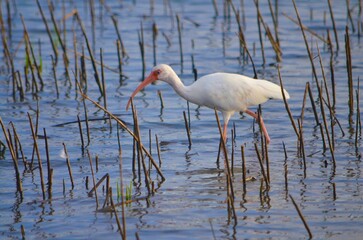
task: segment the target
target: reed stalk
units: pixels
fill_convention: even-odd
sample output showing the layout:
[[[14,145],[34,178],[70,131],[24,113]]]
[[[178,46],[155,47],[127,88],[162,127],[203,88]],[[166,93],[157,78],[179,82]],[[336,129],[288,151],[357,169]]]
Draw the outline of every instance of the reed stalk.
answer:
[[[121,225],[118,215],[118,214],[116,210],[115,205],[113,201],[112,192],[112,187],[111,187],[107,190],[110,192],[109,196],[111,204],[113,211],[113,212],[115,215],[116,220],[117,224],[120,234],[121,238],[124,240],[126,239],[126,237],[125,233],[122,228]]]
[[[45,16],[41,6],[39,2],[39,0],[36,0],[37,4],[39,10],[43,21],[46,28],[47,33],[50,40],[50,41],[53,51],[55,58],[55,65],[57,64],[58,60],[58,53],[57,48],[52,37],[52,35],[49,27]]]
[[[146,78],[145,77],[146,65],[145,58],[145,54],[144,39],[144,35],[143,24],[141,21],[140,26],[140,31],[138,31],[138,36],[140,52],[141,56],[142,66],[142,79]]]
[[[159,167],[161,167],[162,163],[161,155],[160,144],[158,138],[158,137],[155,133],[155,138],[157,150],[158,157],[159,163]]]
[[[359,136],[363,135],[361,133],[362,124],[361,126],[361,118],[360,105],[359,101],[360,93],[360,82],[358,77],[358,82],[356,92],[356,121],[355,138],[355,146],[358,153],[358,144]]]
[[[188,139],[189,144],[189,148],[191,148],[192,144],[191,136],[190,131],[190,130],[188,122],[186,115],[186,113],[187,112],[183,111],[183,115],[185,124],[185,127]]]
[[[93,168],[92,160],[90,152],[88,150],[88,155],[89,161],[92,177],[93,184],[94,188],[96,203],[96,211],[99,208],[99,204],[97,190],[95,176]]]
[[[78,113],[77,118],[77,119],[79,130],[81,142],[82,154],[84,151],[84,146],[85,148],[84,142],[83,133],[81,121]]]
[[[309,239],[312,239],[313,237],[313,235],[308,225],[306,220],[305,219],[305,218],[300,209],[296,203],[293,197],[291,196],[293,195],[289,195],[290,198],[295,208],[298,213],[299,216],[303,223],[305,228],[307,231],[309,235]]]
[[[234,223],[237,224],[237,218],[234,205],[234,189],[233,185],[231,169],[229,165],[226,143],[224,140],[221,140],[221,148],[223,149],[224,157],[224,163],[225,167],[224,172],[226,176],[227,190],[227,204],[229,211],[230,209],[233,215]],[[220,122],[217,112],[215,108],[215,114],[219,131],[221,139],[223,139],[223,134]],[[230,213],[230,211],[227,212]]]
[[[51,164],[50,160],[49,149],[48,139],[47,137],[46,130],[47,129],[43,128],[44,137],[45,145],[46,155],[47,163],[48,181],[48,199],[51,199],[52,197],[52,185],[53,181],[52,180],[53,172],[53,168],[51,168]]]
[[[246,191],[246,183],[247,171],[246,166],[245,153],[245,149],[244,145],[241,145],[241,150],[242,166],[242,179],[244,194]]]
[[[284,88],[280,71],[280,68],[277,68],[278,72],[279,79],[280,83],[281,91],[283,97],[284,105],[285,103],[285,108],[289,116],[290,120],[290,121],[295,132],[297,137],[299,138],[299,132],[297,128],[294,120],[289,106],[285,95]]]
[[[154,66],[158,65],[157,64],[156,57],[156,43],[158,32],[158,28],[155,22],[154,22],[152,26],[152,30],[153,34],[152,36],[153,44],[153,54]]]
[[[25,157],[25,154],[24,154],[22,145],[20,139],[19,135],[18,135],[14,124],[12,123],[14,122],[10,122],[11,125],[13,130],[14,139],[15,143],[19,146],[19,150],[17,149],[15,151],[17,160],[18,158],[19,160],[18,151],[19,151],[20,151],[21,157],[25,170],[29,169],[28,168],[28,163]]]
[[[269,187],[269,181],[264,168],[263,164],[263,160],[260,153],[258,149],[257,143],[254,143],[255,149],[259,162],[261,170],[262,176],[263,174],[263,179],[265,183],[267,190]]]
[[[102,97],[104,93],[104,89],[102,88],[102,84],[99,76],[95,60],[86,32],[83,24],[78,13],[77,12],[76,17],[80,26],[85,40],[89,55],[90,55],[92,65],[94,72],[94,76],[99,89],[100,94]]]
[[[34,128],[31,117],[29,113],[27,113],[28,115],[29,122],[32,134],[34,147],[37,157],[38,161],[38,165],[40,177],[41,187],[43,199],[44,200],[46,199],[45,192],[45,186],[44,182],[43,173],[42,162],[39,149],[38,147],[37,138],[37,131],[34,130]]]
[[[124,192],[123,175],[123,171],[122,156],[122,152],[120,149],[119,154],[119,163],[120,179],[121,197],[121,202],[124,202],[126,200],[124,196]],[[123,231],[122,238],[125,239],[126,239],[126,222],[125,209],[125,205],[123,204],[121,205],[122,211],[122,219]]]
[[[16,183],[17,185],[17,190],[20,194],[22,198],[23,196],[23,191],[22,182],[18,165],[18,161],[16,157],[16,154],[13,148],[11,143],[9,134],[7,132],[4,124],[1,117],[0,118],[0,124],[2,128],[7,144],[8,147],[12,158],[15,172],[17,181]]]
[[[328,2],[329,10],[330,14],[333,27],[335,39],[337,50],[339,50],[339,44],[338,35],[335,22],[334,15],[332,8],[331,0],[327,0]]]
[[[67,167],[71,183],[72,191],[74,188],[74,182],[73,177],[72,170],[69,157],[67,149],[65,143],[63,143],[64,151],[65,154]]]
[[[179,47],[180,57],[181,73],[183,73],[183,62],[184,62],[183,58],[183,54],[182,37],[182,28],[180,18],[178,14],[176,15],[177,25],[178,33]]]
[[[25,41],[27,42],[31,55],[33,63],[37,71],[37,76],[40,82],[42,88],[44,85],[44,83],[41,75],[41,71],[36,59],[35,54],[33,49],[31,40],[30,40],[28,32],[25,24],[24,19],[22,15],[20,15],[23,26],[24,32]]]
[[[348,85],[348,102],[350,119],[350,123],[352,123],[352,119],[351,117],[354,113],[354,97],[353,82],[352,63],[351,51],[350,44],[350,39],[348,26],[346,26],[345,33],[345,42],[346,62],[347,73]]]
[[[153,165],[164,182],[165,178],[163,174],[162,174],[161,170],[156,163],[151,155],[148,151],[143,145],[136,135],[117,117],[106,109],[102,107],[102,106],[82,92],[81,93],[83,97],[84,98],[91,102],[98,108],[108,114],[113,119],[126,131],[140,144],[143,151],[148,157],[149,158],[151,158],[151,161]]]

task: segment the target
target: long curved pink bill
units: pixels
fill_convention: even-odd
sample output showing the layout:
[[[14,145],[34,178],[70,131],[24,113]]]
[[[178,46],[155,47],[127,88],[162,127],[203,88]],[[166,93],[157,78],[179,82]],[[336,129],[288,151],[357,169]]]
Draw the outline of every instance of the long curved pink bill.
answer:
[[[145,87],[151,83],[157,80],[157,78],[155,78],[155,74],[153,73],[152,73],[137,87],[131,95],[129,100],[128,101],[126,108],[127,111],[131,103],[131,99],[133,99],[136,94]]]

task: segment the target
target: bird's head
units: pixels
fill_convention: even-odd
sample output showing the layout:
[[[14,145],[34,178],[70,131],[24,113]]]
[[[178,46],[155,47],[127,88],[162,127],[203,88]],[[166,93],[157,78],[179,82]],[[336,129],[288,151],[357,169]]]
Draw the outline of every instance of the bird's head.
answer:
[[[161,64],[154,67],[149,75],[134,91],[131,95],[126,107],[126,109],[127,111],[130,105],[131,101],[131,100],[138,92],[148,85],[156,81],[156,80],[160,80],[165,82],[169,82],[169,78],[170,74],[175,74],[171,67],[165,64]]]

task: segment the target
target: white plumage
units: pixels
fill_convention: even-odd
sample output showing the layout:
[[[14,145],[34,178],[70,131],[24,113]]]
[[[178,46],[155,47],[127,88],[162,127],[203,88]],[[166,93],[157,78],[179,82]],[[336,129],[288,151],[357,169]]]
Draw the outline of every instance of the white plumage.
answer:
[[[165,64],[161,64],[154,67],[149,75],[135,90],[132,94],[126,108],[129,108],[130,101],[136,94],[146,86],[154,81],[159,80],[169,83],[179,95],[188,101],[201,106],[205,106],[220,111],[223,115],[224,122],[223,135],[224,140],[226,140],[228,123],[231,116],[236,112],[242,111],[258,119],[258,115],[248,109],[251,106],[255,106],[263,103],[270,99],[283,99],[280,86],[266,80],[254,79],[239,74],[221,73],[215,73],[203,76],[189,86],[185,86],[171,67]],[[271,141],[263,122],[262,118],[260,118],[261,126],[267,141]],[[285,97],[289,99],[288,91],[284,90]]]

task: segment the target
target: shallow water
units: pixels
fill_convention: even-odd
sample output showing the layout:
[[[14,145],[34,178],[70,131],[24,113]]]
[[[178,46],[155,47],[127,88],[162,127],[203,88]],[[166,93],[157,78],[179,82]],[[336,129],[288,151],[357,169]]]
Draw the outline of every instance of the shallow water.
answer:
[[[345,26],[348,22],[345,1],[333,1],[333,7],[340,47],[334,54],[334,72],[336,87],[336,114],[345,135],[335,126],[335,169],[329,150],[324,151],[319,128],[316,124],[309,98],[307,100],[303,126],[306,157],[306,172],[297,150],[297,139],[282,101],[270,101],[263,105],[263,116],[272,141],[268,149],[271,182],[269,191],[261,191],[262,175],[254,147],[255,142],[260,143],[258,127],[249,116],[235,115],[230,123],[230,130],[235,123],[234,174],[235,206],[238,223],[228,218],[226,181],[222,166],[216,164],[219,142],[219,134],[213,110],[190,104],[190,119],[192,143],[190,149],[184,125],[183,111],[187,111],[187,103],[173,92],[169,85],[162,83],[150,86],[135,97],[134,103],[137,108],[142,140],[148,149],[150,129],[152,141],[152,155],[158,160],[155,139],[156,134],[160,143],[163,173],[167,181],[158,186],[160,179],[152,169],[152,177],[158,190],[147,200],[135,201],[125,207],[127,237],[133,239],[137,233],[141,239],[213,239],[270,238],[274,239],[309,238],[289,195],[293,196],[304,216],[314,237],[318,239],[358,239],[363,232],[363,183],[361,175],[361,139],[355,144],[355,125],[356,113],[352,116],[353,124],[349,123],[347,70],[344,43]],[[95,174],[98,180],[108,173],[114,193],[113,198],[117,203],[116,184],[120,179],[116,122],[110,128],[103,112],[86,101],[90,123],[90,145],[82,152],[77,116],[85,118],[83,104],[74,84],[66,80],[62,58],[57,64],[57,75],[60,94],[57,98],[50,56],[53,52],[36,3],[16,0],[16,8],[11,2],[12,30],[10,47],[15,56],[15,68],[21,72],[24,82],[25,49],[23,41],[23,29],[19,15],[23,14],[35,51],[40,50],[37,41],[41,41],[44,87],[38,94],[38,100],[27,90],[24,101],[12,96],[12,80],[6,70],[5,59],[2,53],[0,84],[0,115],[7,128],[12,121],[19,135],[27,161],[32,159],[33,143],[27,113],[35,120],[39,103],[39,135],[43,136],[43,127],[47,132],[51,165],[54,170],[52,200],[43,201],[38,168],[25,172],[23,164],[19,161],[23,190],[23,199],[16,190],[16,179],[12,160],[8,149],[0,161],[0,237],[6,239],[21,239],[21,226],[25,227],[25,237],[29,239],[114,239],[119,237],[115,216],[111,213],[97,212],[95,196],[87,196],[93,183],[87,154],[89,150],[95,165],[95,156],[99,157],[98,169]],[[237,26],[234,16],[224,18],[222,2],[218,4],[219,16],[215,15],[211,1],[171,1],[172,11],[164,6],[162,1],[156,1],[152,11],[149,1],[121,1],[107,2],[110,12],[96,1],[95,6],[96,21],[93,29],[88,2],[75,1],[64,4],[66,14],[76,8],[86,28],[96,59],[100,59],[99,54],[102,47],[104,64],[117,71],[118,66],[115,29],[109,16],[116,13],[122,38],[129,57],[123,64],[123,74],[129,77],[120,83],[118,73],[105,69],[108,109],[132,128],[133,121],[131,111],[124,111],[128,98],[143,77],[138,38],[141,21],[144,29],[146,73],[153,67],[152,24],[156,22],[159,32],[157,38],[157,63],[170,63],[186,84],[194,82],[191,55],[199,76],[218,71],[239,73],[253,77],[252,65],[240,60]],[[266,64],[262,59],[254,1],[244,1],[244,9],[235,1],[244,19],[244,33],[259,77],[279,83],[277,67],[279,64],[284,86],[290,94],[289,106],[296,121],[300,116],[306,82],[310,83],[319,113],[318,94],[300,28],[281,13],[297,18],[291,1],[279,1],[279,39],[283,54],[281,63],[276,62],[275,54],[267,37],[263,36]],[[303,24],[322,36],[326,36],[326,29],[332,30],[327,2],[299,1],[298,8]],[[320,40],[307,33],[320,82],[322,78],[316,46],[320,49],[329,90],[331,91],[330,51]],[[79,53],[86,44],[76,19],[68,18],[66,22],[66,37],[72,77],[74,72],[73,29],[75,29]],[[126,131],[120,131],[124,182],[127,186],[132,180],[132,139]],[[363,47],[357,32],[350,30],[354,89],[363,69]],[[88,96],[103,103],[94,79],[91,62],[87,60]],[[246,193],[242,185],[241,162],[241,145],[245,145],[245,154],[248,176],[257,180],[247,182]],[[175,14],[179,14],[182,24],[183,68],[180,64],[178,36]],[[72,190],[65,159],[62,155],[63,143],[67,146],[75,184]],[[273,25],[267,1],[261,1],[260,7],[264,20],[273,32]],[[148,194],[142,179],[140,187],[133,186],[133,198],[142,198]],[[45,179],[47,174],[44,138],[38,138]],[[358,18],[358,1],[351,1],[352,14],[356,29]],[[62,20],[62,1],[55,1],[55,12],[58,21]],[[98,196],[101,206],[107,196],[100,186]],[[165,107],[161,109],[157,90],[162,92]],[[42,3],[43,11],[50,20],[47,4]],[[2,3],[3,18],[7,17],[5,3]],[[0,133],[0,140],[5,143],[4,134]],[[228,149],[232,155],[232,146],[229,140]],[[287,160],[284,153],[283,142],[287,150]],[[83,132],[86,139],[86,129],[83,121]],[[171,41],[170,47],[164,35]],[[285,164],[288,170],[285,180]],[[335,42],[333,31],[330,38]]]

